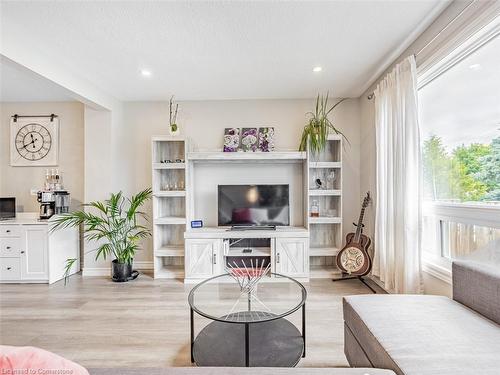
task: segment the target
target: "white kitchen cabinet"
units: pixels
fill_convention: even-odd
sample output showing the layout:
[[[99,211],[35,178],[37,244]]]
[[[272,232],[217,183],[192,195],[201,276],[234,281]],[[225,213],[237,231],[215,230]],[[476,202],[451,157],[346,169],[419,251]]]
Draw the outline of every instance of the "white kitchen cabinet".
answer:
[[[222,241],[217,239],[188,239],[185,243],[185,279],[205,279],[220,274],[222,269],[221,264],[221,251]]]
[[[48,266],[47,262],[48,254],[47,255],[48,239],[47,226],[33,225],[24,225],[23,235],[21,239],[23,248],[20,259],[21,261],[21,280],[41,280],[48,279]]]
[[[308,252],[309,244],[307,238],[275,238],[274,261],[274,269],[276,273],[282,274],[287,276],[300,278],[303,277],[308,277],[309,265],[309,256]]]
[[[19,283],[52,283],[63,278],[65,270],[66,259],[77,258],[69,274],[73,274],[80,271],[79,252],[79,228],[67,228],[51,233],[49,229],[50,221],[38,221],[36,214],[21,214],[17,219],[0,223],[0,282]]]

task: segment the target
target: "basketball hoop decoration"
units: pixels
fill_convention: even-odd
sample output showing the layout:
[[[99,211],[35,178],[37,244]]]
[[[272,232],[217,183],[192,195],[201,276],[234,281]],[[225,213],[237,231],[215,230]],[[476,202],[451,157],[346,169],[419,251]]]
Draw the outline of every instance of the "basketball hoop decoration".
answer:
[[[250,264],[248,268],[244,260],[241,260],[241,265],[239,265],[234,261],[226,266],[226,271],[232,278],[236,280],[240,287],[241,292],[252,294],[256,287],[258,283],[262,278],[270,272],[271,265],[269,262],[265,267],[265,262],[266,261],[262,260],[259,267],[259,261],[257,258],[254,265],[254,261],[250,258]]]

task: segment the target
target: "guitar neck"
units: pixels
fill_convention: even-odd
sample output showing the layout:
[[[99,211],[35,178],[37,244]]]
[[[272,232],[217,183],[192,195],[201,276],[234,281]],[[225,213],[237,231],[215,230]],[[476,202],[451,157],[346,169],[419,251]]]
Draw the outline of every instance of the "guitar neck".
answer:
[[[359,218],[355,235],[355,241],[358,243],[362,233],[362,224],[364,216],[365,209],[364,205],[361,210]]]

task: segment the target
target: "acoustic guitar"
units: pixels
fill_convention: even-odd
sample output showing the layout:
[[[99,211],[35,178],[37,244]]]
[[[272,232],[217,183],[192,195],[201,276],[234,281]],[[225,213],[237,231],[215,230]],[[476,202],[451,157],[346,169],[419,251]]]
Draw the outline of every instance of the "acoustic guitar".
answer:
[[[357,277],[361,277],[366,275],[371,271],[372,265],[371,259],[368,253],[368,249],[371,243],[371,239],[367,236],[363,234],[363,221],[365,210],[371,200],[369,191],[363,201],[361,210],[357,224],[353,223],[356,227],[356,232],[347,234],[346,239],[346,244],[338,254],[336,258],[336,262],[337,266],[344,274],[348,274]]]

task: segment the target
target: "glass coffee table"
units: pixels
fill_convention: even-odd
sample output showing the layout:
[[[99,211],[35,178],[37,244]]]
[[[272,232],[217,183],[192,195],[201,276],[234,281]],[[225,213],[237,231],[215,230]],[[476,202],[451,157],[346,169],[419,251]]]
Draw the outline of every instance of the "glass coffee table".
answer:
[[[189,294],[191,342],[191,361],[199,366],[268,367],[294,367],[299,362],[301,357],[305,357],[306,321],[305,305],[307,293],[303,285],[295,279],[275,273],[269,274],[266,278],[272,277],[273,281],[262,280],[248,288],[229,273],[205,280],[194,287]],[[201,330],[195,339],[194,312],[212,321]],[[285,318],[298,310],[302,311],[301,332],[295,325]]]

